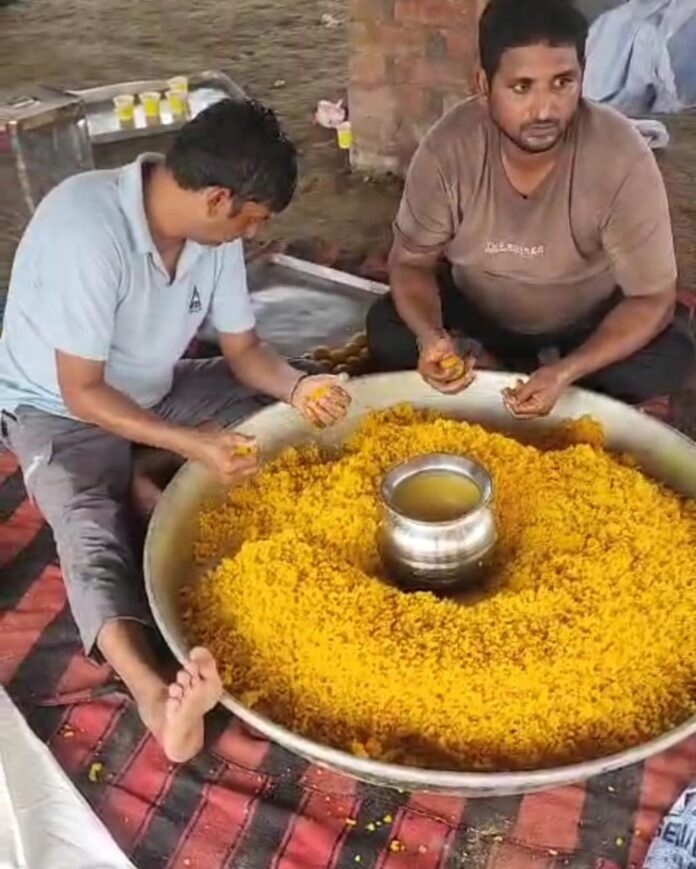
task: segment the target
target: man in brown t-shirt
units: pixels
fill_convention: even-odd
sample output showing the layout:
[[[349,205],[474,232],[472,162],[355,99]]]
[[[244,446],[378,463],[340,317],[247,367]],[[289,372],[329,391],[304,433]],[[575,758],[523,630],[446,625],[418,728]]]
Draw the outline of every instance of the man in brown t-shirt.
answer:
[[[650,151],[629,121],[612,110],[582,100],[581,89],[587,23],[568,0],[491,0],[480,21],[480,96],[457,105],[427,134],[412,162],[397,219],[391,262],[391,296],[375,304],[367,320],[371,357],[382,371],[418,367],[424,379],[441,392],[459,392],[472,381],[476,365],[503,367],[532,374],[525,383],[505,395],[509,410],[524,417],[549,413],[564,388],[574,382],[634,403],[673,390],[694,363],[694,347],[680,310],[675,311],[677,274],[667,199],[660,172]],[[469,356],[452,337],[454,331],[469,337]]]

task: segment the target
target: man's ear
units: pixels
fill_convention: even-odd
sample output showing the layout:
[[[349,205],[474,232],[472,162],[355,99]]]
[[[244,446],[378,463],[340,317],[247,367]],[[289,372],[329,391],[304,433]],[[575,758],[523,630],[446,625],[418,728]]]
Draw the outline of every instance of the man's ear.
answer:
[[[478,94],[484,98],[488,98],[489,92],[489,84],[487,76],[483,69],[479,66],[476,72],[476,86]]]
[[[211,187],[206,190],[207,211],[209,217],[213,217],[223,213],[227,214],[230,209],[230,204],[232,199],[230,191],[222,187]]]

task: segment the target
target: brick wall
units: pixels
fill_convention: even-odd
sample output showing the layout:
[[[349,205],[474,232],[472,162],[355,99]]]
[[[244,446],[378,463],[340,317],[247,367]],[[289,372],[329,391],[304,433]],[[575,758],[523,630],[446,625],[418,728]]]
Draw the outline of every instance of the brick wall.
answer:
[[[472,93],[476,63],[476,34],[478,15],[486,0],[350,0],[350,43],[349,96],[354,145],[352,160],[354,167],[361,170],[403,172],[417,143],[434,121],[455,102]]]

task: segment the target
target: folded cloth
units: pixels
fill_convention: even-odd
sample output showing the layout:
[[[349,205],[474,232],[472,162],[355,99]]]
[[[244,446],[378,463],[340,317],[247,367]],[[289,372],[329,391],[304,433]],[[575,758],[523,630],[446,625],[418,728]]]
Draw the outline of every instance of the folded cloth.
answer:
[[[663,149],[668,146],[670,139],[669,133],[665,125],[660,121],[649,119],[633,119],[632,123],[644,138],[651,149]]]
[[[696,42],[696,0],[629,0],[622,5],[599,16],[591,26],[587,47],[587,61],[584,79],[584,93],[589,99],[611,105],[631,117],[654,113],[672,113],[696,106],[696,52],[692,49]]]

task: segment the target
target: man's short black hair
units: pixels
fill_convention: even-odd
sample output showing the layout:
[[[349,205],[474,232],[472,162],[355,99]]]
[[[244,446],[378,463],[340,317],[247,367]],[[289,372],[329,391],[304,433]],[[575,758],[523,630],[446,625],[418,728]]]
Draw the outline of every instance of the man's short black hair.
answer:
[[[275,214],[285,209],[293,197],[297,181],[297,156],[295,147],[282,130],[274,112],[255,100],[225,99],[215,103],[200,113],[180,130],[166,158],[166,165],[181,188],[194,191],[216,186],[230,190],[238,201],[251,201],[269,207]]]
[[[580,64],[584,66],[588,24],[587,19],[573,4],[572,0],[490,0],[480,19],[479,28],[479,46],[481,65],[490,83],[499,67],[503,53],[510,48],[524,47],[536,44],[544,44],[555,47],[575,46]]]

